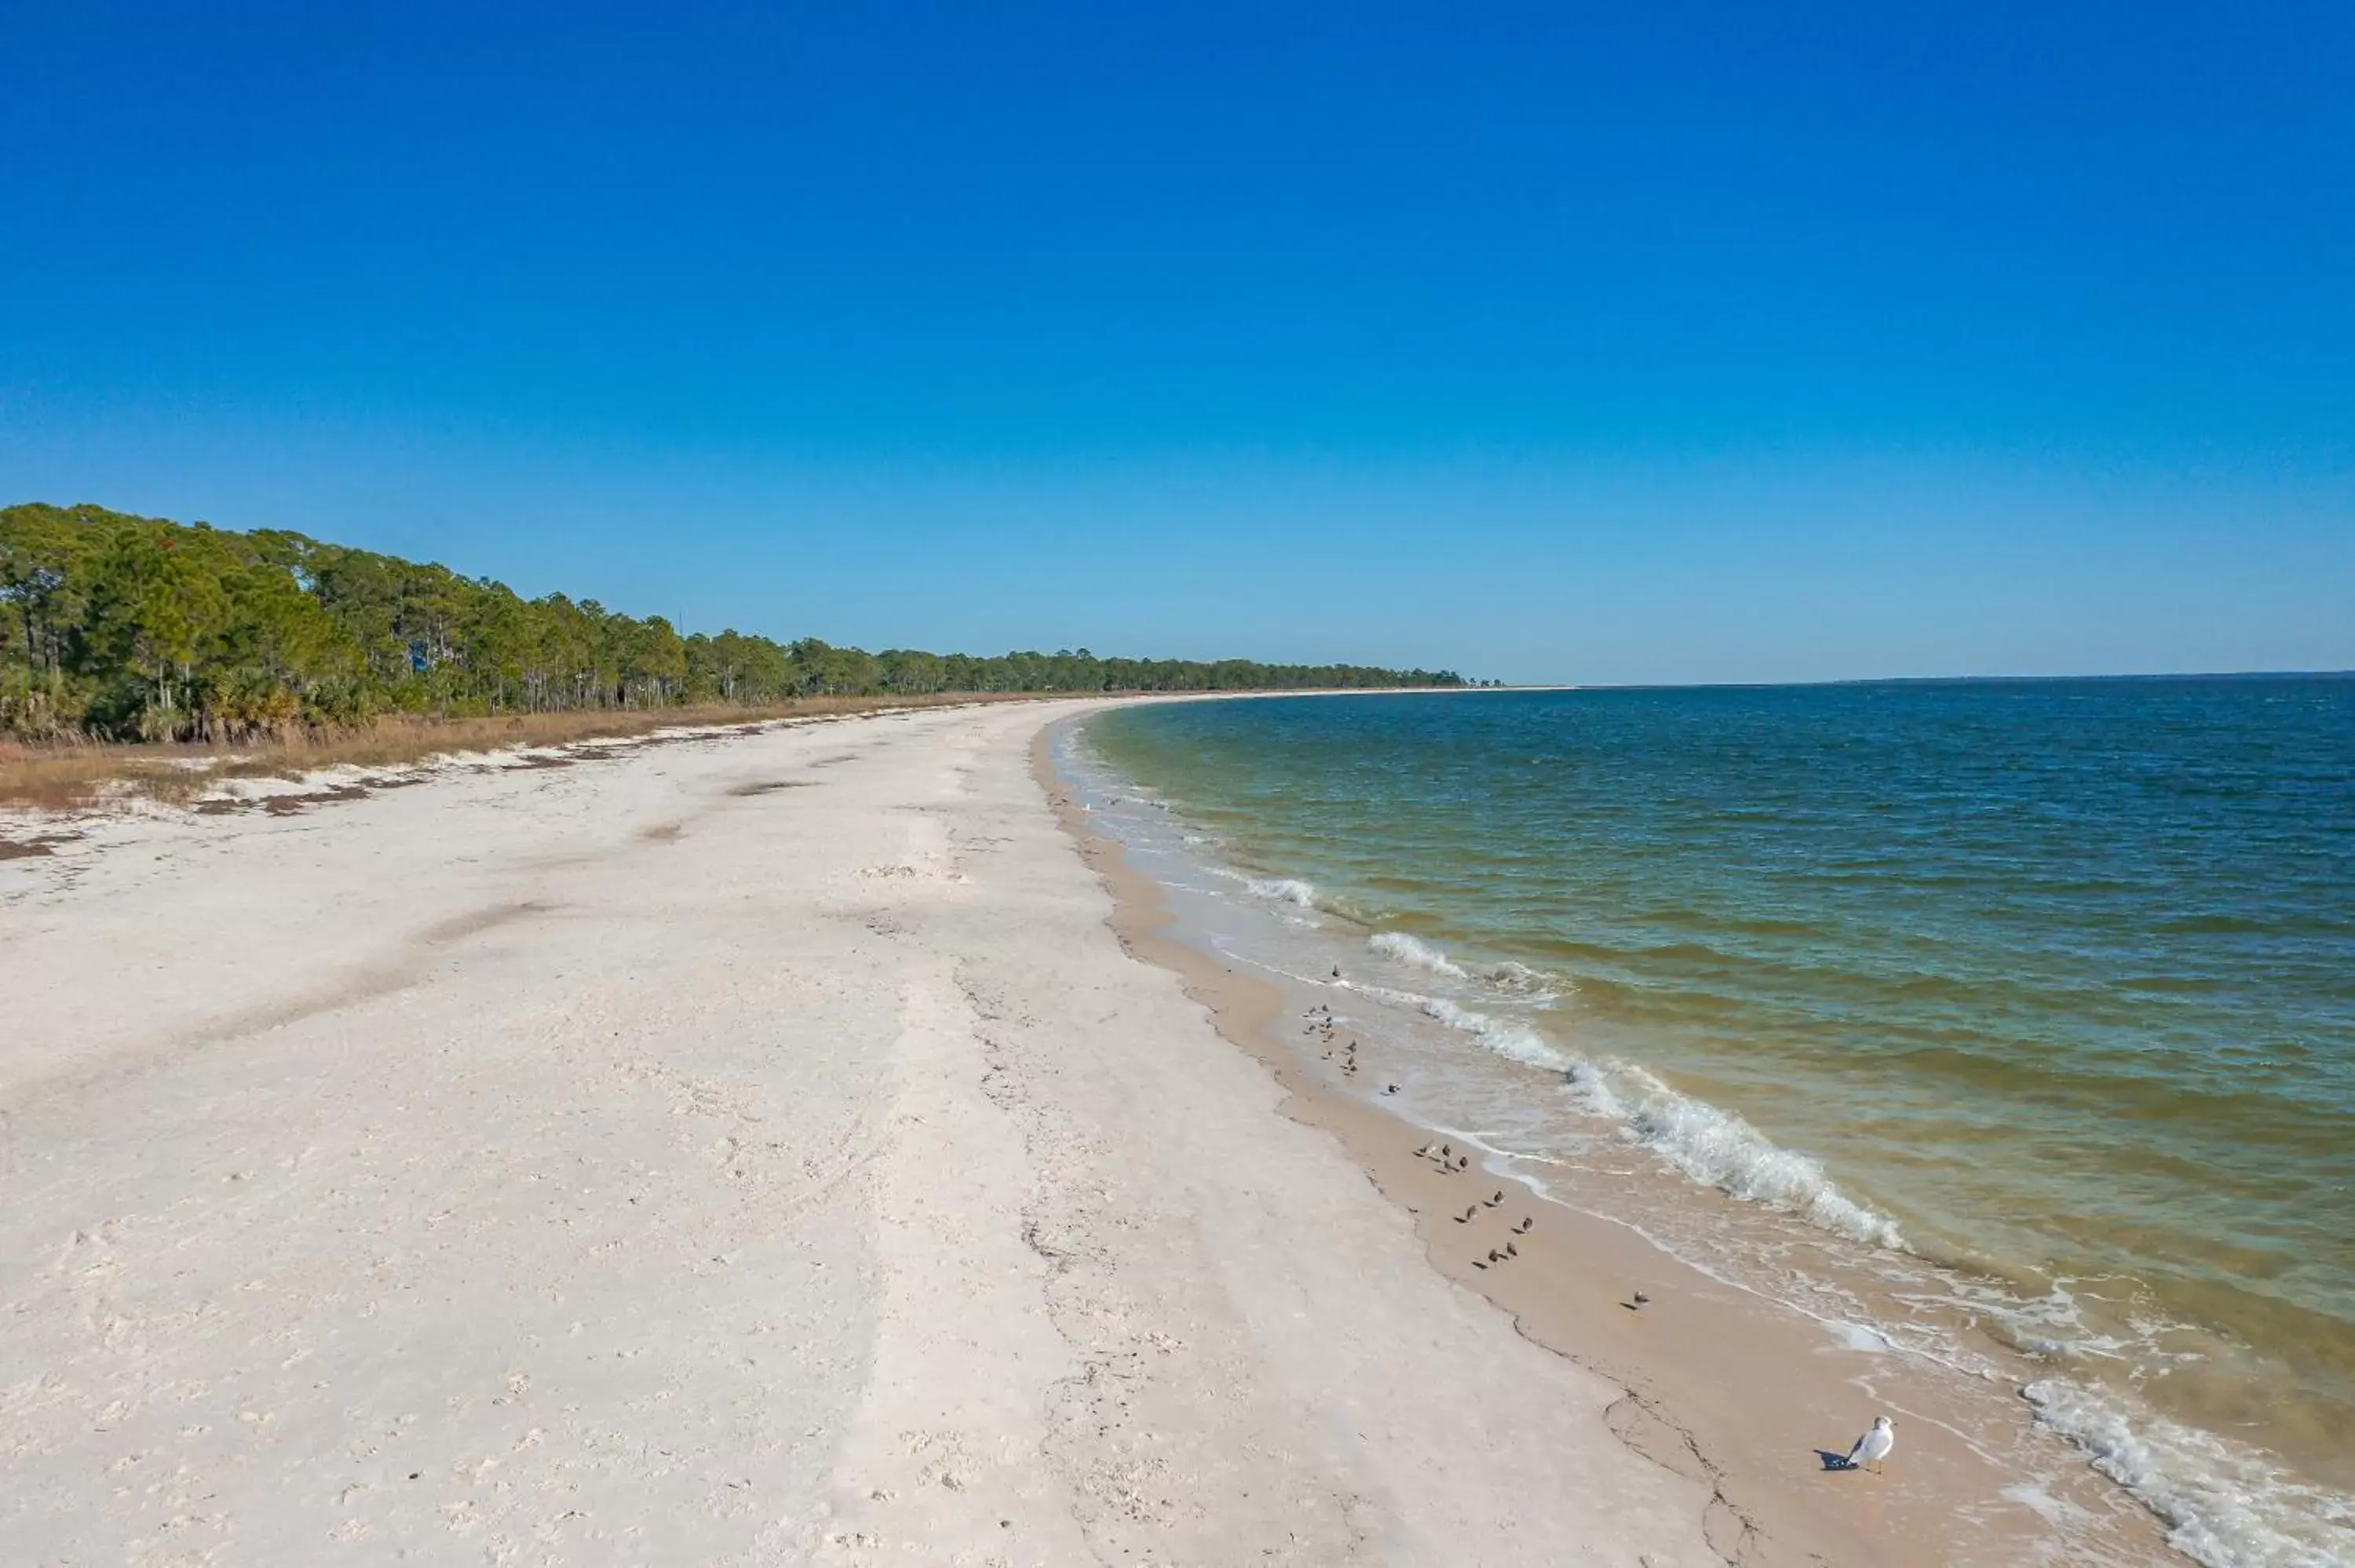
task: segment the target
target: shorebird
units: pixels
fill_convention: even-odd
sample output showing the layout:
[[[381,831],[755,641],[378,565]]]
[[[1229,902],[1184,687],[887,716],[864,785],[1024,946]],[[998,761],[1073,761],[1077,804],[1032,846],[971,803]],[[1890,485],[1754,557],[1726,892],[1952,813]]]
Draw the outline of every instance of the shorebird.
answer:
[[[1452,1159],[1454,1154],[1451,1144],[1443,1143],[1440,1152],[1444,1159]]]
[[[1496,1249],[1491,1249],[1487,1255],[1487,1261],[1493,1264],[1501,1261],[1504,1255]]]
[[[1500,1189],[1493,1193],[1490,1199],[1486,1201],[1486,1206],[1493,1208],[1500,1205],[1503,1201],[1504,1195]]]
[[[1631,1305],[1640,1308],[1649,1303],[1651,1298],[1644,1291],[1638,1290],[1633,1293]]]
[[[1518,1250],[1515,1244],[1508,1241],[1503,1250],[1507,1257],[1518,1257]]]
[[[1468,1169],[1468,1156],[1459,1156],[1456,1162],[1458,1170]]]
[[[1462,1224],[1469,1223],[1477,1213],[1477,1204],[1466,1209],[1463,1215],[1459,1217],[1457,1223]]]
[[[1846,1465],[1849,1469],[1870,1466],[1876,1474],[1880,1472],[1882,1462],[1893,1448],[1893,1423],[1886,1414],[1876,1417],[1872,1427],[1859,1437],[1847,1457]]]
[[[1516,1234],[1528,1234],[1533,1227],[1534,1221],[1532,1216],[1525,1216],[1518,1225],[1514,1228]]]
[[[1339,967],[1337,965],[1333,967],[1331,973],[1332,978],[1337,980],[1342,978]]]
[[[1387,1085],[1384,1094],[1389,1095],[1398,1094],[1400,1086],[1394,1083]]]
[[[1414,1151],[1414,1157],[1420,1159],[1429,1158],[1433,1150],[1430,1144],[1426,1143]]]

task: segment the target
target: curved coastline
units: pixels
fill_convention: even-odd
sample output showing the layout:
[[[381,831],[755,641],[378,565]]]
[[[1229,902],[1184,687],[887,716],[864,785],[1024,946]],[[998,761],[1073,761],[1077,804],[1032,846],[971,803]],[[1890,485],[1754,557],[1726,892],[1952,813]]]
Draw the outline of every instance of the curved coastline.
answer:
[[[1810,1315],[1682,1258],[1612,1210],[1608,1192],[1579,1192],[1574,1172],[1550,1179],[1457,1128],[1424,1126],[1319,1072],[1292,1039],[1306,991],[1288,994],[1285,977],[1238,962],[1179,928],[1168,891],[1096,827],[1053,754],[1056,737],[1080,719],[1040,730],[1032,764],[1061,821],[1115,898],[1114,927],[1133,953],[1175,971],[1228,1039],[1260,1061],[1284,1088],[1285,1115],[1334,1136],[1380,1189],[1412,1215],[1433,1267],[1509,1315],[1523,1336],[1625,1390],[1614,1426],[1637,1453],[1711,1482],[1716,1545],[1747,1562],[2022,1563],[2065,1551],[2073,1562],[2119,1565],[2179,1560],[2157,1518],[2125,1489],[2095,1473],[2013,1393],[1935,1363],[1828,1310]],[[1505,1268],[1492,1267],[1455,1221],[1469,1185],[1412,1152],[1436,1136],[1474,1150],[1480,1168],[1524,1190],[1547,1242]],[[1826,1470],[1818,1450],[1866,1407],[1861,1386],[1905,1414],[1916,1459],[1902,1487],[1864,1495]],[[2023,1481],[2019,1456],[2033,1455],[2032,1480]],[[2062,1518],[2076,1524],[2065,1543],[2054,1531]],[[1653,1299],[1629,1311],[1636,1289]]]
[[[2280,950],[2182,952],[2039,869],[2086,862],[2074,833],[2083,790],[2008,828],[1994,819],[2045,799],[1988,776],[1989,759],[1925,779],[1927,814],[1891,846],[1882,813],[1915,797],[1890,769],[1951,727],[2017,715],[2015,694],[1931,693],[1893,733],[1889,694],[1676,693],[1408,713],[1345,703],[1245,713],[1216,707],[1116,715],[1064,760],[1118,791],[1131,773],[1168,799],[1093,819],[1171,888],[1186,938],[1315,994],[1337,959],[1404,1097],[1383,1104],[1421,1126],[1487,1128],[1497,1156],[1544,1179],[1628,1180],[1607,1208],[1694,1262],[1806,1308],[1827,1287],[1853,1305],[1837,1317],[2026,1393],[2043,1422],[2163,1516],[2200,1562],[2235,1568],[2309,1568],[2355,1556],[2344,1314],[2328,1306],[2348,1263],[2328,1185],[2335,1157],[2311,1132],[2347,1113],[2324,1081],[2345,1026],[2306,926]],[[2059,683],[2045,704],[2074,725],[2099,704],[2105,730],[2187,797],[2211,773],[2332,746],[2307,720],[2346,698],[2334,682],[2254,713],[2232,684],[2189,681],[2124,694]],[[2339,820],[2293,788],[2241,832],[2281,830],[2197,896],[2238,908],[2290,875],[2268,846],[2309,844]],[[2226,845],[2201,799],[2102,829],[2104,853],[2130,869],[2127,915],[2172,886],[2135,846],[2179,843],[2195,829],[2208,862]],[[2211,1124],[2182,1118],[2216,1102],[2217,1075],[2276,1034],[2292,1042],[2259,1066],[2321,1094],[2286,1126],[2250,1127],[2254,1083]],[[1872,762],[1775,767],[1862,716],[1890,736]],[[1661,1170],[1746,1201],[1718,1214],[1634,1179],[1638,1150]],[[2149,1001],[2137,988],[2145,953],[2209,980],[2190,1003]],[[1817,893],[1811,870],[1879,853],[1885,891]],[[1805,1218],[1871,1251],[1807,1245],[1761,1223],[1760,1207]],[[1316,882],[1309,906],[1242,896],[1237,883]],[[1921,831],[1952,805],[1973,818],[1962,839],[1925,845]],[[1979,1051],[1909,1077],[1917,1043]],[[1761,847],[1753,798],[1799,836]],[[1965,1094],[1955,1072],[1998,1073],[1996,1096]],[[2299,1190],[2315,1201],[2269,1224],[2265,1202]],[[1656,952],[1663,912],[1699,932]],[[2345,916],[2302,870],[2316,921]],[[1925,883],[1985,888],[1986,912]],[[1892,992],[1882,983],[1928,970],[1951,980]],[[1528,1001],[1528,976],[1551,977],[1556,1001]],[[2221,1182],[2181,1186],[2202,1152]],[[1747,916],[1786,907],[1796,918],[1762,930]],[[2218,964],[2257,964],[2220,993]],[[2032,941],[2017,954],[2004,935],[2032,917]],[[2179,1103],[2163,1122],[2137,1119],[2134,1107]],[[1497,982],[1498,956],[1540,966]],[[1876,906],[1892,915],[1887,927],[1848,928]],[[1716,969],[1694,964],[1732,933]]]

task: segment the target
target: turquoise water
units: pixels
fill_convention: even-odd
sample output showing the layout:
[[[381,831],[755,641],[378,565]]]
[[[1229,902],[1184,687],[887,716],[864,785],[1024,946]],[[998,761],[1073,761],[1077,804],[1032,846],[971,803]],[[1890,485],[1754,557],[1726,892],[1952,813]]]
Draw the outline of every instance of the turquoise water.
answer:
[[[2067,1305],[2058,1330],[2019,1314],[2013,1341],[2155,1416],[2277,1458],[2299,1506],[2329,1513],[2355,1486],[2355,679],[1973,683],[1281,699],[1124,708],[1090,722],[1085,739],[1103,762],[1168,801],[1200,857],[1375,947],[1381,974],[1445,980],[1444,996],[1407,990],[1433,1016],[1472,1017],[1476,1041],[1529,1063],[1532,1101],[1563,1076],[1674,1171],[1817,1223],[1851,1242],[1971,1270],[2023,1302]]]

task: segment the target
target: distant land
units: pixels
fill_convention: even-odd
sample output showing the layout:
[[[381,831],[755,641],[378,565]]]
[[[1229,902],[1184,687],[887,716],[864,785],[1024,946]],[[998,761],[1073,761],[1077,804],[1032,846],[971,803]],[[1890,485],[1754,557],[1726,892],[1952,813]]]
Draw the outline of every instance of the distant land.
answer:
[[[80,506],[21,503],[0,511],[0,739],[241,743],[311,730],[359,727],[386,714],[455,716],[765,705],[811,697],[1030,693],[1191,692],[1465,686],[1457,673],[1357,666],[1100,657],[1086,650],[975,656],[894,649],[873,653],[806,637],[786,642],[731,630],[685,635],[661,616],[636,618],[555,592],[531,600],[490,579],[272,529],[244,533]]]
[[[1536,689],[1572,689],[1596,691],[1757,690],[1881,686],[2037,684],[2062,683],[2161,683],[2196,681],[2293,682],[2323,679],[2355,679],[2355,669],[2147,672],[2082,674],[2066,673],[1912,675],[1881,675],[1824,680],[1733,682],[1616,683]]]

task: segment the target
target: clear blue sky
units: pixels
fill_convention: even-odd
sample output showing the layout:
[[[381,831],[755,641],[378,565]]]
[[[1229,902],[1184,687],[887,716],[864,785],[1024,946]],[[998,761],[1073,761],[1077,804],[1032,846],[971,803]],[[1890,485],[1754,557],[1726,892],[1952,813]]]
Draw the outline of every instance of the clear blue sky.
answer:
[[[307,531],[680,620],[863,644],[1421,662],[1519,680],[1620,681],[2355,666],[2355,21],[2343,0],[2277,5],[1273,6],[251,5],[17,6],[0,43],[0,494]]]

